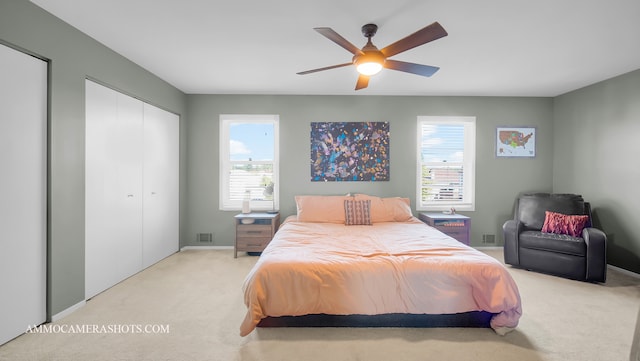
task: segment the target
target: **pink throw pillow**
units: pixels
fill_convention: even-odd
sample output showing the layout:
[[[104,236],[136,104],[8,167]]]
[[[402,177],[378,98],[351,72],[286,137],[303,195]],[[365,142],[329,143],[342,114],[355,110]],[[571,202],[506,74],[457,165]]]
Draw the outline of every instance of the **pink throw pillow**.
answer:
[[[565,234],[574,237],[582,237],[582,232],[588,220],[588,215],[567,215],[549,211],[545,211],[545,220],[541,231],[547,233]]]

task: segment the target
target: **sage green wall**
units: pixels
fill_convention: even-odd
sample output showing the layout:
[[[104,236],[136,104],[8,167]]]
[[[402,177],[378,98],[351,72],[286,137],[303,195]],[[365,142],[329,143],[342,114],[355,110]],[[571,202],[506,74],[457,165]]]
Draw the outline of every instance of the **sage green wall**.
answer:
[[[1,0],[0,5],[0,41],[20,48],[50,60],[49,85],[50,91],[49,140],[49,225],[48,248],[48,301],[47,312],[50,317],[84,300],[84,140],[85,98],[84,85],[85,77],[90,76],[153,104],[182,115],[181,127],[185,127],[185,95],[160,79],[26,0]],[[181,183],[186,185],[183,169]]]
[[[617,77],[556,97],[554,103],[554,166],[553,189],[557,192],[572,192],[579,193],[592,203],[595,223],[608,235],[608,263],[640,274],[640,233],[637,228],[640,217],[640,164],[638,159],[640,152],[640,69],[630,73]]]
[[[472,115],[477,117],[477,148],[476,211],[464,213],[472,217],[472,243],[479,246],[482,234],[495,234],[500,245],[502,222],[511,217],[513,200],[521,191],[573,191],[582,193],[594,204],[596,217],[611,239],[610,262],[639,273],[640,238],[632,230],[634,215],[638,214],[638,174],[633,157],[638,153],[638,124],[640,74],[636,72],[555,98],[462,97],[185,95],[170,85],[26,0],[3,0],[0,4],[0,42],[15,46],[50,60],[50,139],[48,268],[48,316],[54,315],[84,300],[84,78],[89,76],[151,103],[181,115],[181,245],[203,245],[196,242],[196,233],[210,232],[214,234],[214,245],[233,245],[233,212],[218,211],[218,115],[222,113],[252,113],[279,114],[281,123],[281,208],[284,215],[296,213],[293,196],[297,194],[340,194],[348,192],[361,192],[383,196],[407,196],[415,203],[416,117],[420,115]],[[313,121],[391,121],[391,181],[385,182],[313,183],[309,181],[309,124]],[[535,126],[537,130],[537,156],[533,159],[497,159],[494,155],[495,127],[501,125]]]
[[[476,211],[462,213],[472,217],[472,244],[480,246],[483,233],[496,235],[497,244],[502,243],[501,225],[512,216],[513,201],[518,193],[524,191],[551,191],[553,162],[552,119],[553,102],[551,98],[362,96],[212,95],[188,95],[189,122],[187,139],[188,165],[188,207],[183,245],[209,245],[196,242],[196,233],[214,233],[214,246],[231,246],[234,239],[234,212],[219,211],[218,184],[219,148],[219,114],[280,114],[280,199],[283,216],[295,214],[294,194],[343,194],[349,192],[360,192],[382,196],[408,196],[415,206],[415,180],[417,115],[469,115],[477,117],[477,134]],[[391,134],[391,180],[383,182],[310,182],[309,150],[310,123],[320,121],[389,121]],[[496,159],[495,154],[495,128],[502,125],[533,126],[537,128],[537,156],[532,159]]]

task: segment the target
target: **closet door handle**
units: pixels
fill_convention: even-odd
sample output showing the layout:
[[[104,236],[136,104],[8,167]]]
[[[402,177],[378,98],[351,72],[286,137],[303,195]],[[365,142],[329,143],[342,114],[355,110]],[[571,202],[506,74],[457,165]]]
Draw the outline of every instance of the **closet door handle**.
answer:
[[[127,197],[130,198],[134,197],[134,195],[132,194],[128,194]]]

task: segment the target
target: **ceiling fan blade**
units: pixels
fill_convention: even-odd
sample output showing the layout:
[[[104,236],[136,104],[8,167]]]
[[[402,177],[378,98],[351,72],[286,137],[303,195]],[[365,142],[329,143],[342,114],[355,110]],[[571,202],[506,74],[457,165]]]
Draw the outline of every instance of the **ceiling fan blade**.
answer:
[[[429,77],[439,70],[439,67],[430,66],[426,65],[404,62],[387,59],[383,67],[390,69],[410,73],[427,77]]]
[[[435,22],[422,29],[406,37],[391,44],[380,50],[387,58],[397,54],[448,35],[448,34],[438,22]]]
[[[363,54],[362,50],[357,47],[336,32],[332,29],[327,27],[320,27],[318,28],[314,28],[316,31],[342,47],[348,51],[355,55],[359,54]]]
[[[365,75],[360,74],[358,78],[355,90],[359,90],[367,87],[370,77]]]
[[[303,75],[321,71],[328,70],[341,67],[352,65],[354,63],[348,62],[350,63],[345,63],[331,66],[315,69],[300,72],[296,73],[299,75]]]

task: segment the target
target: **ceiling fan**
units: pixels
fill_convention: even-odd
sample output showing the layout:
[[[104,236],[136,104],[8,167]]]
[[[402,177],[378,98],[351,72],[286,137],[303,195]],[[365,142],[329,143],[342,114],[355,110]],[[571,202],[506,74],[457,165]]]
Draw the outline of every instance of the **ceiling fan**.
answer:
[[[332,29],[327,27],[313,28],[319,33],[342,47],[354,55],[351,62],[305,71],[296,73],[302,75],[337,68],[351,65],[355,65],[359,75],[356,85],[355,90],[363,89],[368,86],[370,76],[377,74],[383,67],[385,68],[429,77],[439,70],[439,67],[418,64],[388,59],[390,57],[413,48],[449,35],[437,21],[412,34],[387,46],[380,50],[371,42],[371,38],[376,34],[378,27],[374,24],[367,24],[362,27],[362,33],[368,40],[366,44],[361,50]]]

